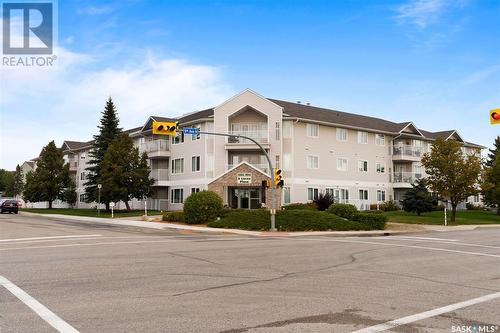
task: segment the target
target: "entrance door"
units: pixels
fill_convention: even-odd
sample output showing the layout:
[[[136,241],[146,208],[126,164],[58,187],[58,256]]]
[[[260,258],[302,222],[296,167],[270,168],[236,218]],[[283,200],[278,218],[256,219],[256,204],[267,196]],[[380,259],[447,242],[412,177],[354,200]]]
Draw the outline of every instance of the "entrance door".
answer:
[[[232,188],[230,192],[231,194],[231,200],[230,200],[232,208],[245,209],[257,209],[261,207],[261,196],[259,188]]]

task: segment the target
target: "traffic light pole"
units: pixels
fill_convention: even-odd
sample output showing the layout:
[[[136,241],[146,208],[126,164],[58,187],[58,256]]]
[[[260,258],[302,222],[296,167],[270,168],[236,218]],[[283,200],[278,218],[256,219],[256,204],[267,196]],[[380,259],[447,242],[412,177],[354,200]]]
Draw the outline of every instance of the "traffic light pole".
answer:
[[[259,143],[254,139],[247,136],[241,135],[237,135],[222,133],[210,132],[198,131],[199,134],[223,136],[234,138],[241,138],[249,140],[256,144],[260,148],[267,160],[269,165],[269,174],[271,185],[270,189],[271,193],[271,207],[270,211],[271,215],[271,226],[270,231],[277,231],[275,224],[276,202],[276,195],[275,197],[276,189],[276,185],[273,180],[273,169],[271,160],[268,154],[265,150],[260,143]]]

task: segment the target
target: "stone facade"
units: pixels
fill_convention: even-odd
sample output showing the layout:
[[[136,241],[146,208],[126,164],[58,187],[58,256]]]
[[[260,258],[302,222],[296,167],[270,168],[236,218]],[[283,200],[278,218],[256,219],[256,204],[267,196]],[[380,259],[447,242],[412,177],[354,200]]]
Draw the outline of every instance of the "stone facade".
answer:
[[[218,193],[223,199],[225,205],[229,205],[228,198],[228,190],[230,187],[243,188],[261,188],[263,179],[271,182],[270,177],[259,170],[253,167],[246,162],[242,162],[237,166],[225,173],[208,184],[208,190]],[[238,174],[243,174],[241,173],[251,174],[251,181],[247,184],[238,184],[237,181]],[[265,207],[271,208],[271,190],[267,188],[265,196],[266,200]],[[276,189],[276,207],[278,210],[281,206],[281,195],[282,189]]]

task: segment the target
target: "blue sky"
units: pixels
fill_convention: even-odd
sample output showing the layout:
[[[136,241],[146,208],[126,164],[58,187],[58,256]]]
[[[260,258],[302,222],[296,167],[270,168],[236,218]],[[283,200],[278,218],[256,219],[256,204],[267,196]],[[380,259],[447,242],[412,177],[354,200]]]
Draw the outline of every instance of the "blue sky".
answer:
[[[294,101],[307,101],[314,105],[380,117],[399,122],[411,120],[419,127],[429,130],[457,129],[466,140],[490,147],[500,128],[488,124],[488,110],[500,105],[500,1],[448,0],[364,1],[142,1],[138,0],[104,1],[69,1],[58,2],[59,28],[58,67],[50,69],[2,69],[0,104],[2,116],[0,168],[12,169],[18,163],[36,156],[42,146],[54,138],[59,145],[64,139],[88,141],[94,133],[105,99],[110,95],[115,99],[124,128],[142,125],[149,114],[173,116],[215,105],[247,87],[265,96]],[[14,113],[17,121],[6,125],[5,118]],[[25,127],[38,129],[34,133],[20,135]],[[10,142],[24,149],[5,149]]]

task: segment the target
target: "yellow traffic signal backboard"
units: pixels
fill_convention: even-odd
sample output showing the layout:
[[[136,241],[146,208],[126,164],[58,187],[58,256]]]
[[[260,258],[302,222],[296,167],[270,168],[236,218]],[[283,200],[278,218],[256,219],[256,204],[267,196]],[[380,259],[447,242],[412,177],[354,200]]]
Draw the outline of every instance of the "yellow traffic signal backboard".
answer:
[[[500,124],[500,109],[492,109],[494,110],[490,110],[490,124]]]
[[[177,132],[177,122],[165,122],[153,121],[152,128],[152,133],[156,135],[166,135],[175,136]]]

